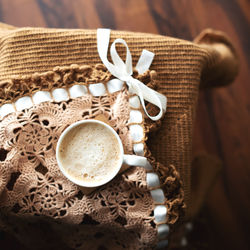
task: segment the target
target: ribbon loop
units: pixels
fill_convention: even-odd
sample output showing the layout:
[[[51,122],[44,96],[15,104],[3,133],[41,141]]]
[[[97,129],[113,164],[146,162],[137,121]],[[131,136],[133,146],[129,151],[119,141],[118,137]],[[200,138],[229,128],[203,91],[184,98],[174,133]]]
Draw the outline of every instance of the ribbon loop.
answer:
[[[110,51],[111,57],[113,64],[108,61],[107,57],[109,44],[110,34],[110,29],[97,29],[97,42],[98,52],[101,59],[104,65],[106,66],[110,73],[119,79],[126,82],[128,86],[131,93],[136,94],[139,98],[142,106],[147,116],[151,119],[155,121],[160,119],[166,110],[167,102],[167,98],[163,95],[148,87],[137,79],[132,77],[133,72],[132,57],[129,49],[127,44],[124,40],[119,38],[114,41],[111,46]],[[150,66],[155,54],[146,50],[143,50],[142,54],[137,64],[139,74],[144,73]],[[156,106],[160,109],[159,113],[155,116],[150,116],[147,111],[144,100],[148,101]],[[121,59],[116,50],[116,43],[120,43],[124,45],[126,49],[126,60],[125,62]]]
[[[122,71],[122,75],[132,75],[133,71],[132,64],[132,57],[128,47],[126,43],[123,39],[116,39],[112,44],[110,49],[112,61],[113,61],[114,65]],[[126,48],[126,63],[121,59],[116,50],[115,44],[119,43],[123,44]]]

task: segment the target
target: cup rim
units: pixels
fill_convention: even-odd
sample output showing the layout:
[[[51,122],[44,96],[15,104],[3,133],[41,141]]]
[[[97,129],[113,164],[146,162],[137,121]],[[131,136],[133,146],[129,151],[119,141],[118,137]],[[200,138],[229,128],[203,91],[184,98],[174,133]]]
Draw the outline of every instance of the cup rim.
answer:
[[[99,120],[91,119],[87,119],[89,120],[84,120],[78,121],[70,125],[63,131],[58,140],[56,148],[56,158],[59,168],[65,177],[69,179],[72,182],[78,185],[78,186],[90,188],[93,187],[98,187],[103,185],[107,183],[113,179],[118,173],[120,170],[122,166],[124,153],[124,150],[121,139],[114,129],[109,125]],[[68,174],[60,160],[59,153],[59,149],[62,142],[65,137],[70,131],[76,127],[87,123],[97,123],[102,125],[112,132],[113,136],[114,134],[119,144],[120,154],[119,162],[117,165],[117,169],[107,178],[97,183],[95,182],[96,183],[85,182],[75,178]]]

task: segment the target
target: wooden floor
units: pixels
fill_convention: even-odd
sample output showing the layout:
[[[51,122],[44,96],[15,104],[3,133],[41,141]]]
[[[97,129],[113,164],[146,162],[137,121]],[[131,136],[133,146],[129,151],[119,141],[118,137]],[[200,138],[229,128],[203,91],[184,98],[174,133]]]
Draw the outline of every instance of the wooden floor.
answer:
[[[8,0],[0,0],[0,21],[17,26],[34,26],[72,28],[92,28],[105,27],[116,29],[156,33],[191,40],[203,29],[209,27],[226,32],[232,40],[238,52],[241,64],[239,75],[233,84],[226,88],[216,89],[200,93],[199,103],[197,113],[197,121],[195,125],[194,153],[205,151],[219,156],[223,162],[223,173],[216,183],[208,198],[206,206],[202,215],[205,218],[203,222],[204,232],[208,232],[209,236],[202,236],[211,249],[237,249],[241,250],[250,249],[250,131],[250,84],[248,71],[250,63],[250,0],[244,0],[116,0]],[[1,236],[0,246],[5,237]]]

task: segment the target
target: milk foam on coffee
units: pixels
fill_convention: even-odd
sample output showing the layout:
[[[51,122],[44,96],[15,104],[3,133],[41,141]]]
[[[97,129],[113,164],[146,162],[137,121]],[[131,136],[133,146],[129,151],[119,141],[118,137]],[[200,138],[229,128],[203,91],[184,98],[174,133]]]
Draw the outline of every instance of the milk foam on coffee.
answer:
[[[120,149],[118,141],[114,134],[109,129],[102,125],[97,123],[84,123],[75,127],[70,131],[66,135],[63,139],[61,145],[59,152],[59,158],[64,168],[72,177],[81,181],[95,183],[107,179],[107,177],[113,174],[116,170],[120,160]]]

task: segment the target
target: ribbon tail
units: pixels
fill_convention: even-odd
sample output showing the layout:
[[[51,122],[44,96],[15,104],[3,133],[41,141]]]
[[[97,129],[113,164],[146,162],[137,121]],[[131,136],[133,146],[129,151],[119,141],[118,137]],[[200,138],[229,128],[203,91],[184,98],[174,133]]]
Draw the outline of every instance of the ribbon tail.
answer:
[[[136,66],[136,70],[137,70],[139,74],[142,74],[148,70],[154,58],[154,53],[153,53],[149,51],[144,49],[142,52],[142,53],[138,61]]]
[[[144,110],[148,117],[153,120],[157,120],[161,118],[166,111],[167,103],[167,98],[163,95],[148,87],[137,79],[131,78],[128,84],[131,88],[133,93],[138,95],[139,97]],[[145,100],[153,104],[159,108],[160,109],[159,113],[155,116],[150,116],[148,113],[146,109],[144,100]]]
[[[97,47],[100,58],[101,59],[103,63],[111,73],[117,77],[118,73],[117,74],[117,69],[114,64],[110,63],[107,58],[108,52],[109,43],[110,37],[110,29],[98,29],[97,32]]]
[[[159,103],[160,103],[162,108],[164,112],[166,111],[167,103],[167,98],[163,94],[159,93],[156,91],[148,87],[144,84],[138,80],[134,79],[138,82],[137,83],[143,94],[144,99],[149,102],[159,107]]]
[[[110,33],[111,32],[110,29],[97,29],[97,47],[99,55],[102,61],[105,62],[104,64],[108,62],[109,63],[107,59],[108,49],[109,45]]]

